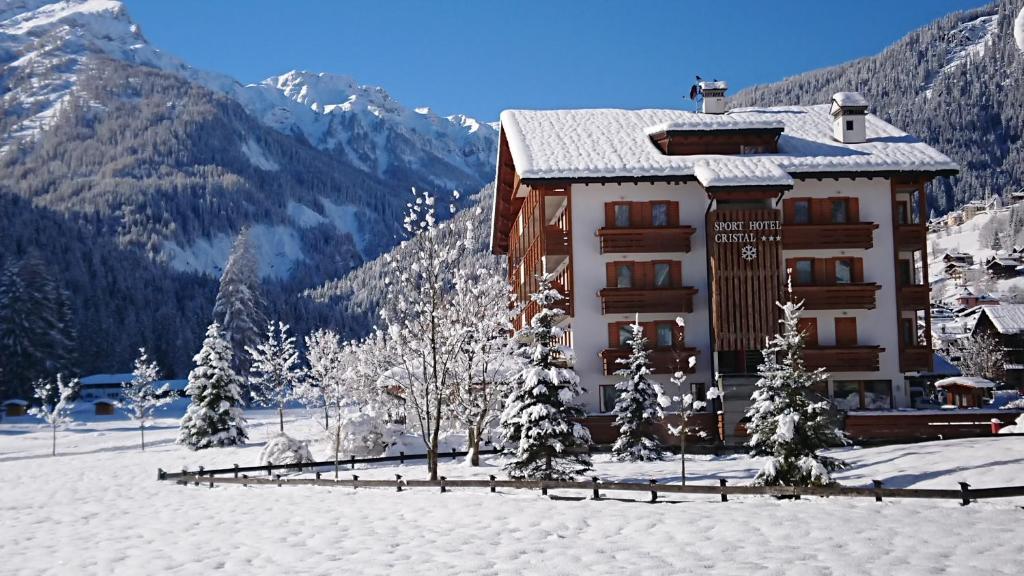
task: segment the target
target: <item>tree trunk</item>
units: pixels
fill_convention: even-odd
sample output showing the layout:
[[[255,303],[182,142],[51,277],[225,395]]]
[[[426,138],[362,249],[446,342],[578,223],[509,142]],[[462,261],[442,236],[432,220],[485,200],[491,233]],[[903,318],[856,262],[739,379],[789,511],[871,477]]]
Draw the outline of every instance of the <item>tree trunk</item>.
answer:
[[[52,425],[52,456],[56,456],[56,429],[57,429],[56,425]]]
[[[329,410],[327,405],[325,404],[324,408],[325,422],[325,429],[328,430],[330,429],[329,414]]]
[[[340,441],[340,433],[341,421],[339,418],[337,421],[335,434],[334,445],[334,465],[335,479],[337,480],[339,476]]]
[[[436,450],[432,449],[428,449],[428,455],[427,459],[428,467],[428,471],[430,476],[430,480],[434,481],[438,480],[438,467],[437,454]]]
[[[475,425],[470,427],[468,434],[469,434],[468,441],[468,449],[471,466],[476,467],[480,465],[479,444],[480,446],[480,435],[478,426]]]
[[[144,451],[145,449],[144,426],[144,425],[142,421],[140,421],[141,446],[141,450]]]
[[[686,418],[682,417],[681,421],[680,442],[681,470],[681,484],[686,485],[686,470],[685,466],[686,444]]]
[[[283,405],[279,405],[278,409],[279,417],[279,425],[280,431],[283,435],[284,431],[283,424]]]

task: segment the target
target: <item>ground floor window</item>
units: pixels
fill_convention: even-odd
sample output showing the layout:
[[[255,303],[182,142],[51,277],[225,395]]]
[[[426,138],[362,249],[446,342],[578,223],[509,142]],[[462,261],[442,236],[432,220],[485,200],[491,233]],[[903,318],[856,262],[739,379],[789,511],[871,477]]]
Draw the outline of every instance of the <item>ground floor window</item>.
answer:
[[[892,384],[890,380],[852,380],[848,381],[834,381],[832,386],[833,390],[833,402],[839,410],[878,410],[891,409],[893,405]]]
[[[615,385],[601,385],[599,388],[600,392],[601,412],[606,413],[612,412],[619,396],[620,392]]]

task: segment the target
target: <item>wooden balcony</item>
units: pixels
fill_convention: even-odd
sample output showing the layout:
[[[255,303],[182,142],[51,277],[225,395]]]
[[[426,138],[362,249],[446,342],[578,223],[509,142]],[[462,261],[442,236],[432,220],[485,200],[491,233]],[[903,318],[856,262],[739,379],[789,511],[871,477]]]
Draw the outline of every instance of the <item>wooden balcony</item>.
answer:
[[[793,292],[796,299],[804,301],[805,309],[810,310],[868,309],[874,309],[876,305],[876,293],[881,287],[876,283],[851,283],[823,286],[793,286]]]
[[[879,356],[885,349],[879,346],[856,346],[840,347],[834,346],[832,347],[809,347],[804,349],[804,361],[808,369],[824,368],[830,372],[879,372]]]
[[[905,372],[932,371],[933,352],[928,346],[913,346],[904,348],[900,352],[900,371]]]
[[[639,313],[687,313],[693,311],[693,296],[697,293],[697,289],[690,287],[680,288],[658,288],[648,289],[626,288],[605,288],[599,291],[599,295],[602,301],[602,314]]]
[[[597,231],[597,235],[600,239],[600,250],[602,254],[609,253],[651,253],[674,252],[689,252],[691,248],[691,237],[695,231],[694,227],[686,226],[670,227],[626,228],[601,228]]]
[[[544,227],[544,255],[570,255],[570,237],[568,231],[554,225],[548,225]]]
[[[573,316],[573,295],[571,290],[567,289],[563,282],[557,280],[552,282],[551,286],[559,292],[565,298],[553,306],[562,310],[568,318]],[[533,317],[541,311],[542,307],[536,302],[531,300],[525,304],[523,311],[527,325]]]
[[[834,249],[857,248],[870,249],[873,245],[873,231],[878,228],[878,224],[872,223],[850,223],[846,224],[785,224],[782,229],[783,233],[783,249]]]
[[[930,304],[930,291],[928,285],[905,285],[898,288],[898,295],[899,305],[901,310],[923,310],[929,308]]]
[[[697,355],[699,351],[695,348],[684,347],[673,349],[657,349],[651,350],[648,356],[651,363],[651,368],[654,373],[666,375],[681,371],[688,373],[692,373],[696,370],[689,368],[689,358]],[[610,348],[601,351],[599,355],[603,362],[604,371],[605,375],[611,375],[625,365],[615,362],[621,358],[629,358],[630,348]]]
[[[923,225],[915,224],[896,225],[895,240],[897,249],[906,251],[925,250],[926,245],[927,227]]]

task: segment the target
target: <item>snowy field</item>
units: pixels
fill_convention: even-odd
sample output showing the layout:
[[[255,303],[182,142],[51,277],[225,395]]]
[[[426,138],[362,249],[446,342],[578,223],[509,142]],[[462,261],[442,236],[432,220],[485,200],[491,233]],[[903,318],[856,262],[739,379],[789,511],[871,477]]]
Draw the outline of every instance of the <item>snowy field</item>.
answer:
[[[219,571],[228,574],[681,574],[1018,574],[1021,569],[1020,541],[1024,536],[1024,499],[984,501],[963,508],[953,501],[843,499],[778,501],[769,498],[735,497],[723,504],[716,497],[668,495],[669,503],[550,499],[535,492],[517,491],[494,495],[484,490],[456,490],[444,495],[423,488],[404,491],[310,487],[184,487],[156,480],[156,470],[255,464],[262,443],[276,430],[275,413],[249,413],[251,445],[243,448],[213,449],[194,453],[174,445],[176,420],[160,419],[147,433],[147,451],[138,450],[138,431],[126,420],[81,423],[58,436],[58,457],[50,457],[50,432],[26,417],[0,423],[0,556],[4,575],[67,574],[198,574]],[[839,451],[853,466],[839,475],[843,484],[868,485],[876,477],[893,487],[955,488],[961,479],[977,487],[1024,484],[1024,437],[948,441]],[[745,456],[695,457],[688,464],[689,482],[713,484],[722,476],[734,484],[749,482],[758,464]],[[678,460],[637,466],[611,462],[603,455],[596,458],[597,474],[606,479],[678,481]],[[442,474],[452,478],[501,475],[494,458],[475,470],[458,461],[442,460]],[[356,470],[362,478],[427,477],[422,464]],[[302,411],[293,412],[285,429],[297,437],[315,438],[318,429]],[[326,446],[313,444],[315,457],[326,458]]]

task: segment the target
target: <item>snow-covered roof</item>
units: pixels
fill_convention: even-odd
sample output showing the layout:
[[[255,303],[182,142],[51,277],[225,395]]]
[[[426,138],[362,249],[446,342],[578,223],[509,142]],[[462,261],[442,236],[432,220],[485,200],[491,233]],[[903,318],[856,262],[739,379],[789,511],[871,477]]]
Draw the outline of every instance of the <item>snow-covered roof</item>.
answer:
[[[935,388],[942,388],[950,386],[959,386],[975,388],[995,388],[996,384],[990,380],[980,377],[958,376],[953,376],[936,381]]]
[[[625,110],[621,109],[507,110],[501,113],[501,123],[517,173],[524,179],[694,176],[696,165],[728,157],[717,155],[665,155],[651,142],[648,130],[670,125],[711,127],[784,123],[785,128],[778,141],[778,153],[755,155],[772,159],[779,168],[790,174],[832,172],[953,172],[959,167],[945,155],[871,114],[866,115],[867,142],[859,144],[843,144],[833,140],[828,105],[736,109],[724,114],[706,114],[670,109]]]
[[[754,130],[784,130],[786,124],[778,119],[767,118],[763,119],[731,118],[728,114],[692,114],[692,117],[680,120],[660,123],[645,128],[644,132],[649,135],[658,134],[664,132],[682,131],[691,132]]]
[[[838,106],[845,107],[866,107],[869,105],[867,100],[858,92],[845,91],[833,94],[832,99]]]
[[[723,81],[716,81],[700,81],[698,84],[702,90],[727,90],[728,86],[727,82]]]
[[[792,186],[794,182],[793,178],[770,159],[762,157],[744,157],[740,156],[705,161],[695,166],[694,173],[697,179],[705,188],[720,187],[749,186]]]
[[[955,298],[974,298],[974,293],[967,287],[963,287],[960,291],[956,293]]]
[[[132,381],[134,377],[132,373],[124,373],[120,374],[98,374],[86,376],[79,379],[80,385],[119,385],[125,382]]]
[[[989,319],[996,330],[1003,334],[1016,334],[1024,332],[1024,304],[1005,304],[996,306],[987,306],[983,307],[982,311]]]
[[[20,399],[8,399],[0,404],[0,406],[16,405],[21,406],[26,406],[29,404],[27,401]]]

